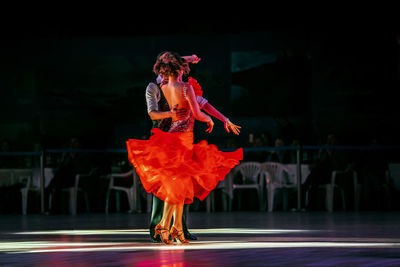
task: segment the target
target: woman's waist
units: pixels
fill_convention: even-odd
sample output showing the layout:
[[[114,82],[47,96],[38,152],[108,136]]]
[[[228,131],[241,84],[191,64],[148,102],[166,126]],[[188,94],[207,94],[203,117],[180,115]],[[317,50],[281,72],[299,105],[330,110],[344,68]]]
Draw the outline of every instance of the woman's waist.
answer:
[[[155,129],[152,129],[153,134],[157,135],[158,136],[162,136],[171,138],[175,139],[188,140],[193,140],[193,131],[175,131],[177,132],[172,131],[166,132],[161,130],[157,128],[153,128]]]
[[[194,123],[194,119],[193,117],[189,115],[189,116],[182,119],[178,120],[172,122],[171,125],[169,132],[189,132],[193,130]]]

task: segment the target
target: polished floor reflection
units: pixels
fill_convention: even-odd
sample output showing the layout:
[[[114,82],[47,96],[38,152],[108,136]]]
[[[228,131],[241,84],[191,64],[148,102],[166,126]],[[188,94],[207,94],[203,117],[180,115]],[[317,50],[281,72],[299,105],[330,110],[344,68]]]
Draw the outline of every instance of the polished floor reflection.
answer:
[[[1,215],[0,250],[0,265],[49,266],[67,266],[72,265],[97,266],[229,266],[400,266],[400,212],[362,212],[358,213],[344,212],[329,213],[325,212],[233,212],[231,213],[190,213],[189,218],[190,231],[197,236],[198,240],[186,245],[167,245],[150,243],[147,230],[148,214],[79,214],[75,216],[63,215],[30,215],[26,216],[12,215]]]

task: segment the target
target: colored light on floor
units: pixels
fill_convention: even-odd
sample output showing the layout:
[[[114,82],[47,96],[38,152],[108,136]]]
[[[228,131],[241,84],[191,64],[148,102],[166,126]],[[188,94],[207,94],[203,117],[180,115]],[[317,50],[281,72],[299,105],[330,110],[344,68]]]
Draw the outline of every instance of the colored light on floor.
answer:
[[[277,248],[362,248],[400,248],[400,243],[371,243],[349,242],[234,242],[193,242],[189,244],[181,245],[175,245],[153,244],[149,245],[145,243],[132,243],[98,242],[100,243],[92,242],[68,243],[46,242],[16,242],[0,243],[0,250],[4,252],[13,253],[34,253],[57,252],[83,252],[106,251],[146,251],[153,250],[160,251],[183,250],[207,250],[230,249],[254,249]]]
[[[119,235],[117,234],[124,235],[130,234],[135,235],[149,235],[149,229],[134,229],[130,230],[112,229],[106,230],[57,230],[41,231],[17,232],[12,234],[31,235]],[[315,230],[303,230],[281,229],[263,229],[241,228],[212,228],[210,229],[190,229],[190,232],[194,234],[266,234],[289,233],[304,232],[317,231]]]

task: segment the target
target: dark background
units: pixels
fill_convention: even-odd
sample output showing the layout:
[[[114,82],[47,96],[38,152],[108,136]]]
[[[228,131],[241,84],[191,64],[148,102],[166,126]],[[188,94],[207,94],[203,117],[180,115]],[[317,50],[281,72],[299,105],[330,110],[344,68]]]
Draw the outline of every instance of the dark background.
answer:
[[[192,75],[202,85],[205,97],[234,122],[242,126],[242,135],[233,138],[241,145],[246,145],[249,134],[266,132],[273,137],[283,135],[290,145],[295,138],[304,144],[324,144],[327,133],[334,132],[340,135],[343,144],[366,144],[374,137],[383,145],[399,144],[399,113],[398,96],[400,72],[400,29],[393,23],[372,20],[318,25],[318,23],[268,24],[250,20],[245,24],[238,20],[188,22],[177,27],[156,23],[133,21],[120,23],[107,21],[17,21],[6,26],[2,32],[0,82],[0,139],[9,141],[13,151],[31,151],[36,143],[46,148],[61,148],[66,146],[72,136],[80,136],[87,148],[123,148],[127,138],[143,138],[150,133],[151,123],[147,115],[144,94],[147,84],[155,78],[152,68],[158,53],[169,50],[185,55],[197,54],[202,59],[198,65],[192,65]],[[221,123],[217,121],[213,134],[206,136],[204,123],[197,122],[195,136],[225,146],[229,135],[225,134]]]

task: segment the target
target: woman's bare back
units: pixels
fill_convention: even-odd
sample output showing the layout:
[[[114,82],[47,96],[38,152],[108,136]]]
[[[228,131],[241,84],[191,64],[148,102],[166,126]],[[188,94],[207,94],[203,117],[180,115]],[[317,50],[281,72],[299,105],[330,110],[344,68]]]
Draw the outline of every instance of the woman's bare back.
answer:
[[[170,109],[174,108],[179,109],[183,109],[190,110],[190,107],[188,102],[186,98],[185,97],[185,90],[187,90],[187,83],[179,82],[175,82],[173,83],[169,83],[162,86],[162,89],[165,97],[169,105]]]
[[[169,132],[188,132],[193,131],[194,122],[195,120],[191,111],[191,108],[185,95],[187,90],[187,84],[180,82],[173,82],[166,84],[161,87],[165,97],[171,109],[178,109],[185,114],[182,118],[174,120],[174,118],[172,122]]]
[[[196,97],[192,87],[189,84],[178,81],[173,81],[169,80],[168,84],[163,85],[161,88],[167,101],[169,105],[170,109],[179,109],[184,112],[186,111],[186,115],[182,118],[177,120],[173,120],[169,132],[182,132],[193,131],[193,129],[195,118],[201,121],[208,122],[212,121],[210,117],[202,112],[199,107]]]

